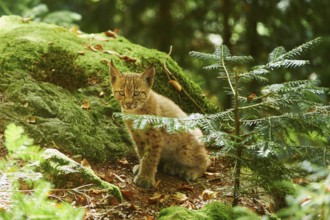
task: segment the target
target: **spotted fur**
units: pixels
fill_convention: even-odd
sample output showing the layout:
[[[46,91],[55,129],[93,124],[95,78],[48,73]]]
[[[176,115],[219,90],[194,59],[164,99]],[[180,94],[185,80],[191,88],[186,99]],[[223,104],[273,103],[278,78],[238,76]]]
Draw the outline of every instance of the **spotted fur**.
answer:
[[[143,130],[133,130],[131,121],[125,121],[127,126],[135,143],[138,156],[140,161],[134,181],[137,185],[145,188],[149,188],[155,184],[155,175],[157,171],[157,167],[160,165],[166,173],[179,176],[186,179],[193,180],[201,176],[206,169],[209,163],[209,159],[203,143],[201,141],[202,133],[198,128],[189,132],[183,132],[174,134],[170,134],[158,129],[151,128]],[[123,112],[134,114],[145,114],[169,117],[182,117],[187,115],[173,101],[155,92],[151,89],[153,85],[155,72],[154,68],[149,68],[140,74],[134,73],[122,73],[111,63],[110,68],[112,89],[115,98],[121,105]]]

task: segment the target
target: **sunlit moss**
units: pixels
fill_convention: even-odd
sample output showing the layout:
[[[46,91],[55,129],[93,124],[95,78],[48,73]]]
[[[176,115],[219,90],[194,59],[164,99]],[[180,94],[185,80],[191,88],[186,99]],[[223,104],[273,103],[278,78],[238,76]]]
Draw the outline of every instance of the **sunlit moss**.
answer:
[[[97,34],[82,34],[54,25],[27,21],[18,16],[1,16],[0,21],[0,99],[0,129],[5,127],[9,123],[14,121],[25,127],[27,132],[42,146],[58,148],[66,152],[99,161],[103,161],[116,158],[129,152],[133,153],[131,140],[123,123],[112,118],[112,113],[120,111],[119,104],[112,98],[109,77],[109,71],[106,62],[112,60],[118,69],[124,72],[141,72],[149,66],[155,66],[157,73],[154,90],[170,98],[177,103],[187,112],[212,112],[216,109],[203,95],[201,89],[185,76],[181,68],[166,54],[134,44],[122,37],[110,38],[103,33]],[[185,91],[177,92],[168,82],[168,76],[173,77],[182,85]],[[81,108],[82,102],[89,102],[90,109]],[[137,61],[131,62],[123,59],[124,55]],[[164,61],[170,73],[165,72]],[[105,95],[99,96],[101,91]]]
[[[204,206],[202,209],[198,210],[191,210],[181,207],[174,206],[161,210],[158,217],[159,220],[183,220],[187,219],[194,220],[229,220],[236,219],[237,216],[234,213],[232,208],[228,205],[223,203],[217,202],[213,202]]]

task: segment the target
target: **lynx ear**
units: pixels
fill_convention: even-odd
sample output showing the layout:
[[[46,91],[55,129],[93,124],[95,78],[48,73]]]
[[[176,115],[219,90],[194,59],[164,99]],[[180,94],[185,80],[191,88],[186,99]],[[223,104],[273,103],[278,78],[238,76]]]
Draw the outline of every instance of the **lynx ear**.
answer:
[[[140,77],[141,79],[145,80],[150,87],[153,85],[155,73],[155,69],[152,67],[149,68],[142,73]]]
[[[111,77],[111,82],[112,84],[115,83],[116,79],[122,77],[123,77],[122,73],[115,67],[112,61],[109,64],[109,69]]]

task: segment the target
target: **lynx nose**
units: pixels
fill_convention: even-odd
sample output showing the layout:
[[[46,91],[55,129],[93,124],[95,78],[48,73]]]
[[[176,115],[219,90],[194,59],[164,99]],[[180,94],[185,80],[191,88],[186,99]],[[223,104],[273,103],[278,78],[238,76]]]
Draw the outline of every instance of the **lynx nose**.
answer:
[[[133,103],[125,103],[125,104],[127,108],[131,108],[131,107]]]

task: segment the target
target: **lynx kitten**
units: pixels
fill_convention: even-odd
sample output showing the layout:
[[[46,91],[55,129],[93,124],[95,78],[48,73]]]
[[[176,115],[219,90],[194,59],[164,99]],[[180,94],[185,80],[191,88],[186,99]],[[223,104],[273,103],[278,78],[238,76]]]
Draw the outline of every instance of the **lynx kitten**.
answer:
[[[139,187],[149,188],[155,184],[155,175],[159,164],[166,173],[179,176],[191,180],[193,180],[201,176],[206,169],[209,161],[207,153],[203,144],[200,140],[202,133],[198,128],[190,132],[184,132],[173,134],[169,134],[159,129],[133,130],[131,121],[125,121],[126,124],[129,129],[135,143],[140,162],[134,181]],[[146,70],[141,74],[134,73],[122,74],[111,62],[110,67],[112,89],[115,98],[121,105],[123,112],[133,114],[145,114],[169,117],[182,117],[186,116],[179,106],[169,99],[153,91],[151,88],[153,84],[155,72],[154,68],[150,68]]]

